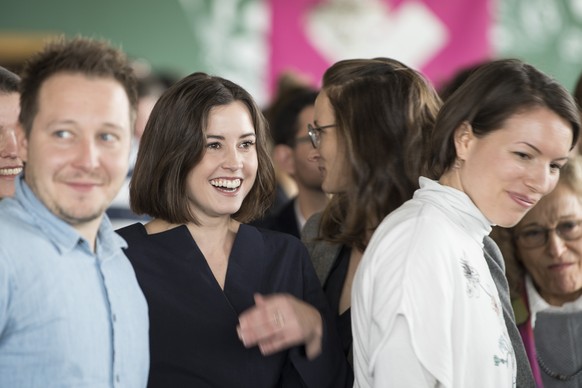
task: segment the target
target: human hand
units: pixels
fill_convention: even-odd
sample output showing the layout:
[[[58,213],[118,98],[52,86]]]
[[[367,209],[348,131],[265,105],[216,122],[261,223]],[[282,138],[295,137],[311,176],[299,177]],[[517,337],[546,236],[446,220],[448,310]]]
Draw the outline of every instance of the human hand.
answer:
[[[323,328],[323,321],[318,310],[307,303],[287,294],[274,294],[267,296],[255,294],[255,306],[250,308],[241,314],[239,318],[239,324],[237,328],[238,335],[246,348],[258,345],[262,354],[269,355],[299,344],[305,344],[307,359],[314,359],[321,351],[321,344]]]

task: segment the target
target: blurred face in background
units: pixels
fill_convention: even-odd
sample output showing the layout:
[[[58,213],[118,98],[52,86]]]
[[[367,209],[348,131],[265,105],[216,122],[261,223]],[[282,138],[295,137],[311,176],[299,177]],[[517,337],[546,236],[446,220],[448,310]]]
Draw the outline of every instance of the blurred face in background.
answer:
[[[142,97],[138,100],[138,104],[135,123],[134,132],[134,137],[139,141],[141,138],[145,129],[146,124],[153,109],[159,97],[151,95],[146,96]]]
[[[346,167],[347,165],[345,153],[342,151],[344,147],[337,128],[335,118],[335,114],[325,91],[321,91],[318,95],[315,104],[313,126],[319,138],[319,144],[317,148],[311,152],[311,158],[317,159],[319,168],[323,178],[322,187],[323,191],[329,194],[340,193],[346,191],[349,183],[349,171]]]
[[[294,163],[294,170],[292,174],[298,185],[301,185],[311,190],[321,190],[322,180],[322,176],[320,172],[317,158],[310,157],[313,148],[308,135],[307,125],[312,123],[314,114],[314,106],[307,106],[299,113],[297,121],[298,129],[296,134],[295,145],[293,149]]]
[[[22,161],[19,159],[17,149],[16,128],[19,112],[19,93],[0,93],[0,198],[14,195],[14,180],[22,170]]]
[[[523,219],[515,228],[516,244],[518,256],[529,274],[542,298],[552,305],[559,306],[566,302],[576,300],[582,293],[582,198],[564,184],[559,184],[554,191],[540,201]]]

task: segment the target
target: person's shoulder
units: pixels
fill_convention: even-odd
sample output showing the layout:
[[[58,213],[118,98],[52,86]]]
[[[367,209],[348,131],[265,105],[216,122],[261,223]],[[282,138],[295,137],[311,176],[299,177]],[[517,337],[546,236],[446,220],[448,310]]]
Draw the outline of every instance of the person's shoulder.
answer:
[[[268,215],[263,218],[254,221],[248,224],[258,228],[272,230],[278,230],[277,227],[281,221],[282,217],[280,212],[274,214]]]
[[[428,204],[413,200],[409,200],[401,206],[386,216],[377,229],[375,234],[380,235],[392,235],[399,238],[408,238],[413,239],[418,237],[418,232],[424,232],[439,228],[439,221],[442,217],[441,212],[435,207]]]
[[[367,260],[385,266],[396,266],[418,262],[425,262],[427,257],[439,256],[439,254],[450,249],[451,243],[449,228],[441,222],[443,217],[439,210],[432,206],[415,201],[409,201],[387,216],[381,223],[372,236],[366,252]]]
[[[0,239],[9,242],[13,240],[13,236],[18,236],[24,233],[27,234],[39,235],[38,227],[31,214],[24,209],[22,207],[18,202],[11,198],[7,198],[0,201]]]
[[[48,255],[55,243],[50,240],[45,232],[39,226],[32,215],[24,209],[20,208],[18,203],[8,204],[6,198],[0,202],[0,260],[12,262],[14,266],[28,268],[31,257],[35,260],[41,255]]]
[[[440,208],[429,202],[410,200],[402,208],[401,219],[409,220],[415,229],[426,232],[431,235],[439,235],[442,237],[444,233],[449,233],[451,228],[456,226],[452,222],[450,217]]]
[[[126,240],[137,238],[143,238],[144,232],[145,232],[145,228],[143,224],[139,222],[135,223],[121,228],[119,228],[114,231]]]
[[[148,239],[147,233],[143,224],[139,222],[115,230],[115,232],[125,243],[124,251],[126,256],[131,259],[132,256],[139,256],[144,254],[148,254],[151,249],[151,245]]]
[[[290,241],[301,242],[298,238],[290,234],[270,229],[265,228],[265,227],[248,224],[241,224],[241,228],[242,227],[248,230],[246,231],[251,231],[256,234],[261,236],[264,240],[283,241]]]
[[[289,234],[276,231],[259,228],[252,226],[243,224],[241,227],[244,234],[244,242],[239,241],[238,248],[242,249],[246,252],[252,252],[253,258],[257,264],[260,263],[273,271],[281,273],[285,273],[289,276],[296,276],[290,274],[299,274],[306,270],[316,277],[306,246],[296,237]]]
[[[291,234],[246,224],[241,225],[247,232],[255,235],[256,237],[261,239],[267,249],[279,251],[283,249],[292,250],[306,250],[305,245],[295,236],[291,235]]]
[[[294,234],[294,229],[298,229],[295,211],[294,200],[291,200],[280,209],[279,210],[260,219],[251,222],[248,224],[261,228]]]

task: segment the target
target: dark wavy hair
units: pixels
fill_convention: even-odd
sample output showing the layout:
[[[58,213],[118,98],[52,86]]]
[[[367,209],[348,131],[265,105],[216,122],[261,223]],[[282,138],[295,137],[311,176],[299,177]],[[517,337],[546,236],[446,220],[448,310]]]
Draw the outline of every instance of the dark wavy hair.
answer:
[[[274,145],[282,144],[294,148],[297,134],[301,129],[299,126],[299,115],[305,107],[314,105],[318,93],[316,90],[306,87],[296,87],[291,89],[278,98],[269,111],[269,115],[265,115],[269,122]]]
[[[456,158],[454,139],[455,130],[464,123],[470,124],[476,137],[482,137],[503,127],[504,122],[514,114],[537,107],[546,107],[570,123],[573,134],[572,148],[576,143],[579,135],[580,121],[578,110],[573,98],[567,90],[555,80],[532,66],[516,59],[503,59],[489,62],[478,67],[444,103],[438,115],[434,130],[425,142],[424,151],[427,174],[431,179],[437,179],[452,166]]]
[[[319,236],[324,240],[356,247],[362,250],[366,247],[371,234],[385,216],[411,198],[418,185],[421,163],[421,140],[425,133],[431,131],[440,105],[440,99],[434,89],[421,74],[398,61],[386,58],[342,60],[330,67],[324,74],[322,90],[327,96],[334,111],[340,146],[346,159],[347,175],[350,181],[350,188],[345,192],[335,194],[323,212]]]
[[[144,131],[130,185],[130,201],[132,210],[137,214],[145,214],[176,224],[191,222],[199,223],[190,210],[187,194],[187,178],[189,173],[203,158],[206,148],[206,138],[205,133],[211,109],[238,101],[244,104],[251,116],[256,135],[256,145],[258,160],[258,170],[254,185],[244,200],[240,209],[232,217],[241,222],[248,222],[261,216],[272,202],[275,191],[275,177],[274,170],[267,148],[269,134],[265,119],[250,94],[237,84],[222,78],[199,72],[190,75],[177,82],[165,91],[154,106]]]

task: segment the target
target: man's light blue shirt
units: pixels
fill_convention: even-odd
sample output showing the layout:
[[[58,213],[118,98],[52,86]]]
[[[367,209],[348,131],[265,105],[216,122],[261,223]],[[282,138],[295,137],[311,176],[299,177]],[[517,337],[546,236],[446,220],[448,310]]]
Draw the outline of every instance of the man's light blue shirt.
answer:
[[[74,228],[50,212],[38,199],[20,176],[16,183],[15,197],[0,201],[0,387],[13,388],[30,387],[108,387],[139,388],[146,387],[149,367],[148,322],[147,304],[138,284],[132,267],[122,251],[127,243],[114,232],[106,215],[99,228],[96,245],[96,253],[92,252],[88,243]]]

